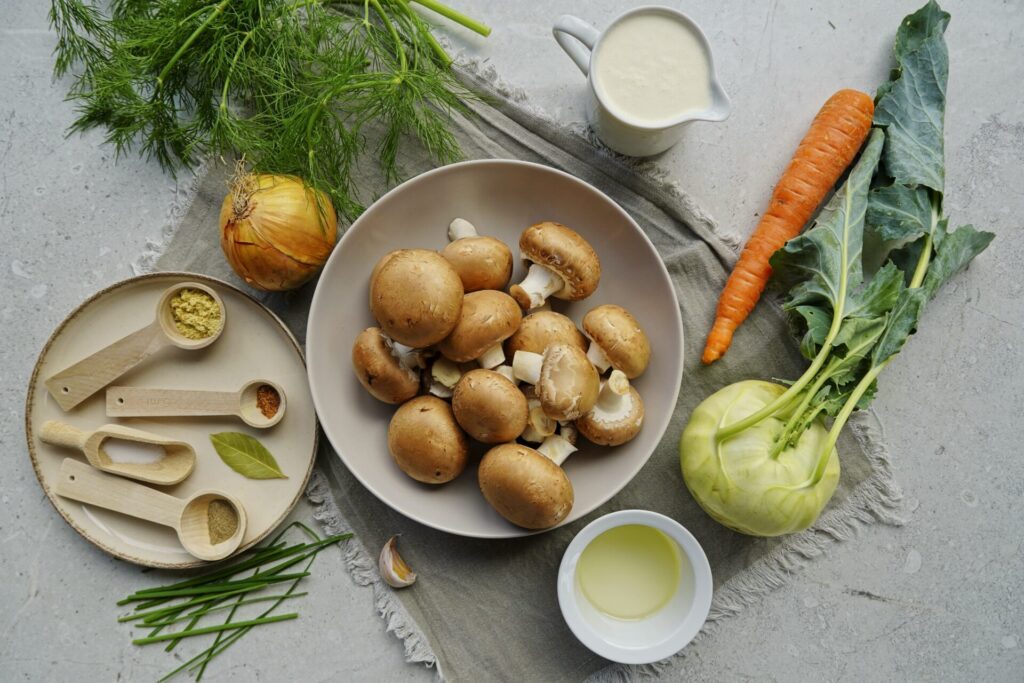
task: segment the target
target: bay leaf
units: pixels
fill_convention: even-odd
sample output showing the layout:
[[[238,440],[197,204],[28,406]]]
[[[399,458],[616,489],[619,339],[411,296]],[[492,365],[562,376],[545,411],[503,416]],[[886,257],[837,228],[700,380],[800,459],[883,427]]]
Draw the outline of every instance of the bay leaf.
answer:
[[[209,435],[211,442],[223,462],[233,470],[250,479],[264,479],[287,478],[271,453],[255,438],[247,434],[236,432],[223,432]]]

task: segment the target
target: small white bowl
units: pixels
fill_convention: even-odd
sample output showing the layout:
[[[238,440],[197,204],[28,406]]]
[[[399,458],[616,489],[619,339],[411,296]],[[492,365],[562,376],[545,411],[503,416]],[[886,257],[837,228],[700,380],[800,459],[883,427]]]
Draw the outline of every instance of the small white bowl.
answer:
[[[558,578],[558,598],[563,617],[571,630],[581,643],[600,656],[623,664],[645,664],[665,659],[685,647],[699,632],[705,622],[710,609],[712,594],[712,575],[706,555],[698,542],[682,525],[663,515],[646,510],[624,510],[608,514],[593,521],[580,531],[569,545],[561,562]],[[576,577],[577,565],[584,549],[597,537],[607,530],[624,525],[643,525],[660,530],[677,544],[681,554],[679,589],[667,605],[653,614],[639,620],[620,620],[598,611],[583,594]]]

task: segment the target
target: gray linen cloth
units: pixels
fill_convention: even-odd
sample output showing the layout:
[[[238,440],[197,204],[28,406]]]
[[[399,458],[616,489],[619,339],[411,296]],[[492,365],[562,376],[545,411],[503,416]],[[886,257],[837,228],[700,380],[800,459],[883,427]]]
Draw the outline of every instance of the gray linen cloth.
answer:
[[[733,533],[707,518],[685,489],[679,466],[677,442],[691,410],[704,398],[726,384],[746,378],[795,378],[804,366],[780,310],[770,299],[760,305],[738,334],[725,361],[704,368],[699,361],[703,338],[712,318],[718,294],[735,258],[735,241],[723,237],[681,189],[602,149],[586,136],[565,129],[494,88],[493,79],[466,74],[486,100],[472,105],[474,116],[456,116],[453,128],[467,158],[514,158],[545,164],[568,172],[596,186],[624,208],[642,226],[660,252],[675,283],[687,339],[684,379],[673,421],[649,462],[626,488],[601,508],[576,523],[544,534],[516,540],[494,541],[464,539],[426,528],[392,511],[355,481],[325,440],[309,494],[327,531],[354,530],[360,540],[346,549],[346,559],[357,580],[373,587],[379,611],[406,646],[408,659],[438,665],[441,674],[449,680],[580,680],[588,677],[625,679],[664,667],[613,667],[577,642],[561,619],[556,597],[556,574],[563,551],[575,533],[593,518],[618,509],[645,508],[665,514],[687,526],[706,550],[714,575],[715,595],[706,638],[716,622],[778,586],[805,561],[820,554],[830,542],[851,537],[861,525],[877,521],[895,522],[899,491],[891,477],[888,460],[867,414],[859,417],[841,440],[842,478],[833,500],[812,530],[784,539],[757,539]],[[218,214],[228,174],[225,164],[216,164],[199,179],[196,197],[156,265],[157,269],[198,271],[241,284],[226,265],[218,243]],[[419,574],[418,584],[401,592],[388,590],[374,573],[376,552],[391,535],[402,533],[401,554]],[[259,295],[303,341],[313,284],[292,293]],[[403,172],[409,177],[432,167],[430,160],[414,151],[402,158]],[[368,202],[389,188],[368,169],[360,183]]]

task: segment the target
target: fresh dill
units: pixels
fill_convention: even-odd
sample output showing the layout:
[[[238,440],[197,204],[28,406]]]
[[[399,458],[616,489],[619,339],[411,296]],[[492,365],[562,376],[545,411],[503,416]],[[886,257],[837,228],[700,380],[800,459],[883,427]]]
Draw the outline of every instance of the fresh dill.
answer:
[[[85,0],[53,0],[49,19],[57,34],[55,74],[75,73],[68,97],[76,103],[76,119],[69,132],[100,128],[120,155],[133,148],[170,170],[194,166],[205,156],[243,156],[256,171],[296,175],[329,195],[340,215],[351,220],[362,210],[354,178],[365,151],[374,153],[385,176],[392,181],[399,177],[398,149],[415,140],[439,163],[458,159],[459,147],[449,128],[451,112],[465,110],[464,100],[472,96],[450,70],[450,59],[411,0],[116,0],[105,13]],[[415,0],[416,4],[486,36],[490,29],[434,0]]]

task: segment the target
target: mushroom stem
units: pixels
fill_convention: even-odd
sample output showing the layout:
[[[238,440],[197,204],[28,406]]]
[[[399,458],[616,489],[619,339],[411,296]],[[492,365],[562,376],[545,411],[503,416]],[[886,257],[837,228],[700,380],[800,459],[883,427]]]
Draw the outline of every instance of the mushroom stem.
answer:
[[[530,265],[526,278],[519,284],[512,287],[512,295],[521,304],[528,299],[530,310],[543,306],[547,298],[563,289],[564,281],[557,273],[542,265],[534,263]],[[521,296],[517,295],[516,289]]]
[[[426,367],[424,351],[400,343],[386,336],[385,337],[385,343],[391,352],[398,360],[400,365],[411,370],[418,370]]]
[[[517,351],[514,355],[512,364],[514,376],[519,380],[535,386],[539,382],[543,361],[543,355],[526,351]]]
[[[444,357],[439,357],[433,364],[431,370],[431,376],[434,382],[439,384],[451,390],[456,385],[462,376],[462,372],[457,364]]]
[[[492,369],[502,375],[514,383],[518,383],[511,366],[506,364],[500,364]]]
[[[439,398],[445,399],[453,397],[453,390],[450,388],[437,381],[432,381],[428,389],[428,393]]]
[[[505,359],[503,348],[501,343],[496,343],[488,349],[476,360],[482,368],[491,369],[504,363]]]
[[[574,423],[565,421],[559,423],[559,434],[570,443],[574,445],[577,443],[578,437],[578,431]]]
[[[450,224],[448,230],[448,236],[450,241],[454,241],[468,237],[477,237],[478,233],[473,224],[466,220],[461,218],[455,218]]]
[[[611,362],[601,347],[595,342],[591,340],[587,353],[588,358],[594,366],[598,369],[599,373],[603,373],[611,366]]]
[[[548,437],[554,434],[556,429],[557,423],[545,414],[541,406],[539,399],[533,398],[528,399],[528,407],[529,411],[528,416],[527,426],[521,436],[526,441],[532,443],[541,443]]]
[[[573,444],[563,437],[556,434],[546,437],[543,442],[536,450],[543,455],[559,466],[574,452],[578,450]]]
[[[628,414],[632,407],[632,399],[629,389],[629,381],[625,374],[618,370],[614,370],[609,377],[603,384],[596,403],[592,411],[593,419],[600,422],[612,422],[620,420]]]

